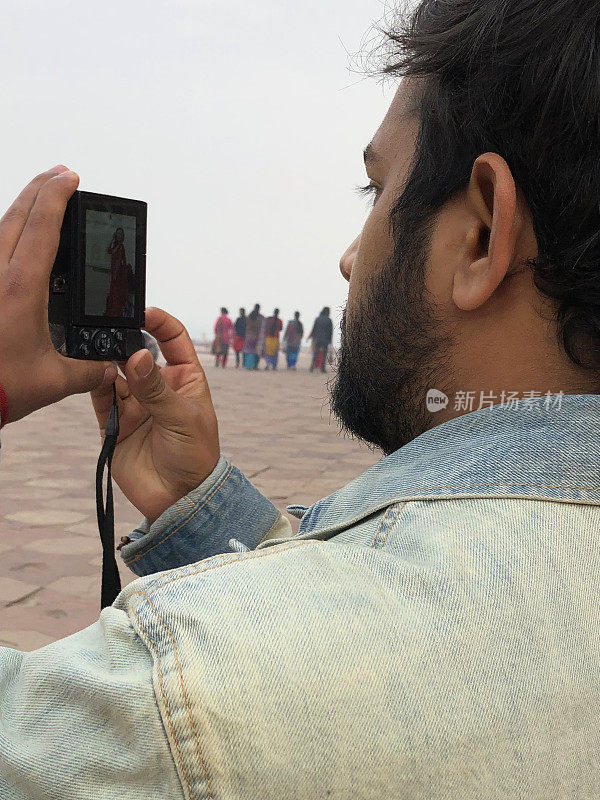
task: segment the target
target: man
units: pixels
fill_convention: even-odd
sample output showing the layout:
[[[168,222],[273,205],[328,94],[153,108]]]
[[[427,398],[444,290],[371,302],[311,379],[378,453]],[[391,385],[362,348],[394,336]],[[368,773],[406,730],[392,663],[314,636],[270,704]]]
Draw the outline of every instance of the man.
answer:
[[[317,365],[320,364],[321,372],[326,372],[326,362],[328,349],[333,337],[333,326],[330,317],[330,309],[326,306],[314,321],[313,328],[308,338],[313,340],[313,353],[310,370],[311,373]]]
[[[244,308],[239,308],[239,315],[234,324],[235,330],[233,342],[233,345],[236,357],[236,368],[240,367],[241,356],[245,341],[247,320]]]
[[[277,369],[280,341],[280,335],[283,325],[282,321],[279,317],[279,309],[275,308],[272,316],[266,318],[265,327],[265,341],[264,346],[266,363],[265,370],[269,370],[269,366],[273,370]]]
[[[138,576],[92,628],[30,654],[1,651],[0,785],[2,798],[309,798],[596,800],[600,793],[599,709],[600,440],[599,347],[600,169],[597,165],[600,7],[593,4],[522,0],[423,0],[409,25],[393,31],[389,73],[408,74],[365,155],[374,205],[360,236],[341,259],[349,291],[333,405],[346,428],[382,449],[388,457],[339,491],[309,508],[290,508],[301,520],[299,535],[219,452],[217,425],[204,375],[183,326],[163,311],[148,309],[147,326],[159,342],[168,366],[160,370],[145,350],[132,356],[117,383],[123,424],[113,472],[123,491],[147,518],[121,552]],[[71,172],[38,179],[0,224],[0,371],[12,421],[66,394],[91,388],[101,427],[111,405],[113,367],[69,362],[52,352],[42,314],[64,204],[77,183]]]

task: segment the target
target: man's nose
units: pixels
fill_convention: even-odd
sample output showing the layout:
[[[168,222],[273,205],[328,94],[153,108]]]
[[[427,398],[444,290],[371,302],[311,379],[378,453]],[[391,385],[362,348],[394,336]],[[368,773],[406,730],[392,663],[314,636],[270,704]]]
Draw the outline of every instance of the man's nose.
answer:
[[[351,272],[359,247],[361,238],[359,235],[342,256],[340,260],[340,269],[341,273],[346,280],[349,281]]]

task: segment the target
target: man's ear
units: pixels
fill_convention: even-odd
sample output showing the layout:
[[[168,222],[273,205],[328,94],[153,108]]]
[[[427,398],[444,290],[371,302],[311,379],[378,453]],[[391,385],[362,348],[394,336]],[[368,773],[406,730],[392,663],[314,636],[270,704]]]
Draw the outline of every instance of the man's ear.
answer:
[[[469,227],[466,236],[466,252],[454,276],[452,298],[458,308],[465,311],[474,310],[485,303],[504,279],[515,259],[517,242],[523,221],[517,197],[517,189],[509,167],[502,157],[493,153],[485,153],[475,160],[466,195],[466,202],[468,207]]]

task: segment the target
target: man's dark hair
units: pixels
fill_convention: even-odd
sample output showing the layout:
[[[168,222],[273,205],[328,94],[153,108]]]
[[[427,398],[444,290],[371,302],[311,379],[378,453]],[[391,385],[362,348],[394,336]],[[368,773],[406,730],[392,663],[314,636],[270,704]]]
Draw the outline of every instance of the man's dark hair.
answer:
[[[239,311],[240,315],[243,316],[245,315],[245,308],[240,308]]]
[[[226,307],[222,307],[221,309],[221,313],[223,314],[227,314],[228,313],[228,309]]]
[[[540,257],[530,263],[536,288],[557,302],[557,334],[571,360],[579,365],[600,369],[600,3],[588,0],[424,0],[410,17],[399,18],[387,33],[384,72],[396,76],[421,77],[415,102],[421,123],[411,176],[392,214],[392,222],[433,218],[447,200],[467,186],[475,159],[484,152],[493,151],[504,157],[531,210]]]
[[[277,308],[275,308],[274,311],[274,316],[277,317],[279,313],[279,309]]]
[[[324,307],[322,310],[321,315],[324,315],[329,316],[330,314],[330,308],[328,307]]]
[[[294,317],[297,319],[299,319],[300,315],[300,313],[301,312],[298,311],[294,312]]]

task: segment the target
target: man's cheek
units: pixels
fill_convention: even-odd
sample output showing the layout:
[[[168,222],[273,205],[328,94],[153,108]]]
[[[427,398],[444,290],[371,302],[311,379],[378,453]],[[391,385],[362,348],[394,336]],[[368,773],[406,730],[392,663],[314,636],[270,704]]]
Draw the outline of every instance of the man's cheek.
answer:
[[[392,254],[394,245],[393,241],[391,219],[391,208],[380,200],[373,208],[367,220],[363,229],[354,267],[360,266],[362,271],[367,271],[372,274],[383,269]]]

